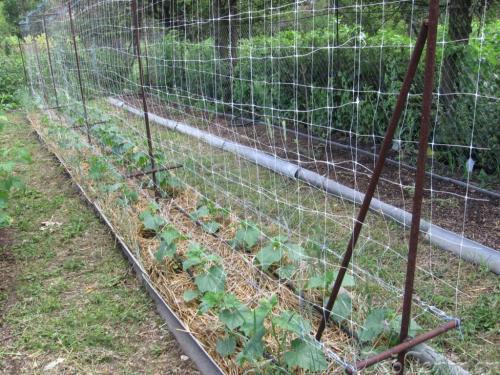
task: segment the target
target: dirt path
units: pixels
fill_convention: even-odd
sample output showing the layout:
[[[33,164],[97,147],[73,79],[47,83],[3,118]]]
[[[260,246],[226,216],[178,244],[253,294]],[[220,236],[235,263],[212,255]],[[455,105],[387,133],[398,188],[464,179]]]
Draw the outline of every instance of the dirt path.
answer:
[[[79,197],[49,153],[37,142],[22,115],[18,113],[9,116],[13,124],[0,133],[0,146],[5,147],[16,143],[30,151],[34,162],[16,168],[16,174],[26,182],[26,190],[16,192],[11,201],[9,211],[15,220],[11,228],[0,231],[0,374],[72,373],[129,374],[199,374],[192,362],[184,355],[156,312],[154,306],[115,245],[112,237]]]

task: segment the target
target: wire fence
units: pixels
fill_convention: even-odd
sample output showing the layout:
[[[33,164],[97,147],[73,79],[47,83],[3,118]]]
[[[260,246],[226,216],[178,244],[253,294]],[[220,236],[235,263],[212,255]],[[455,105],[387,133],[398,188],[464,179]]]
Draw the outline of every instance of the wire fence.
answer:
[[[354,228],[360,204],[374,174],[379,154],[421,27],[428,17],[428,3],[412,1],[353,2],[321,1],[169,1],[81,0],[68,2],[50,1],[28,15],[22,25],[29,89],[50,118],[40,128],[48,142],[68,161],[137,250],[137,255],[166,298],[221,367],[230,374],[265,368],[275,374],[296,370],[338,372],[398,343],[405,286],[409,230],[413,200],[424,87],[424,63],[418,65],[374,198],[381,204],[367,216],[321,346],[313,337]],[[429,139],[420,231],[431,243],[421,242],[417,259],[410,335],[469,314],[479,288],[486,293],[495,289],[495,277],[460,259],[471,247],[484,249],[495,256],[500,242],[498,188],[500,150],[497,126],[499,112],[498,33],[497,4],[451,2],[440,6]],[[448,349],[458,361],[479,367],[472,354],[460,351],[461,335],[449,333],[450,347],[438,340],[438,350]],[[437,228],[452,232],[456,239],[439,247]],[[253,315],[253,322],[262,319],[263,332],[246,321]],[[481,341],[474,332],[466,332],[477,347]],[[372,371],[390,371],[382,363]]]

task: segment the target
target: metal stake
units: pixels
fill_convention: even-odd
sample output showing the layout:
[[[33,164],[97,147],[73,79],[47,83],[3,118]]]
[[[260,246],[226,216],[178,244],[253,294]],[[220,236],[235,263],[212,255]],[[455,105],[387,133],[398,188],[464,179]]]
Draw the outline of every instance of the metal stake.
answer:
[[[459,326],[459,320],[452,320],[432,330],[418,336],[410,340],[401,343],[385,351],[366,359],[360,361],[355,364],[354,369],[357,371],[361,370],[380,362],[391,357],[396,354],[405,352],[409,349],[417,345],[427,341]],[[355,372],[351,370],[345,371],[351,375]]]
[[[83,107],[84,113],[84,119],[87,130],[87,136],[89,144],[91,143],[90,130],[88,119],[88,115],[87,110],[86,103],[82,81],[80,67],[80,63],[75,34],[74,26],[73,17],[72,13],[71,0],[68,0],[68,8],[70,20],[70,27],[71,31],[74,50],[77,68],[77,75],[79,84],[81,99]]]
[[[18,37],[18,45],[22,62],[25,81],[26,86],[28,86],[28,81],[29,83],[28,77],[25,60],[24,58],[24,54],[20,39]]]
[[[46,19],[45,15],[42,15],[42,22],[43,30],[45,37],[49,67],[49,71],[51,76],[52,83],[54,91],[56,104],[56,107],[59,107],[59,102],[57,92],[54,75],[52,61],[50,46],[46,25]]]
[[[361,207],[349,242],[345,253],[336,279],[326,306],[323,311],[323,315],[315,337],[320,340],[339,292],[343,280],[352,257],[353,251],[360,233],[380,176],[384,165],[387,154],[391,147],[394,134],[396,129],[408,95],[425,43],[427,36],[427,24],[423,23],[414,48],[396,105],[389,124],[370,182]]]
[[[45,82],[43,77],[43,73],[42,73],[40,60],[39,56],[38,43],[35,39],[33,42],[35,55],[36,57],[37,64],[39,76],[39,80],[42,90],[45,102],[47,107],[49,107],[48,96],[46,91]]]
[[[419,236],[421,209],[425,179],[425,167],[427,155],[429,128],[433,91],[436,48],[437,28],[439,13],[439,0],[431,0],[429,4],[428,34],[424,78],[424,83],[419,143],[419,149],[417,159],[417,170],[415,176],[415,191],[413,199],[412,216],[412,221],[410,230],[410,234],[406,276],[400,334],[399,338],[401,343],[407,339],[411,318],[411,311]],[[399,375],[404,374],[405,358],[406,351],[402,351],[398,356],[398,360],[401,364]]]
[[[133,37],[136,53],[139,71],[140,85],[140,91],[142,99],[143,112],[148,146],[148,153],[149,155],[152,173],[152,178],[156,196],[159,196],[156,174],[155,160],[154,158],[152,140],[150,128],[148,109],[145,92],[144,83],[144,76],[140,47],[139,24],[137,10],[137,0],[131,0],[130,5],[131,5]]]

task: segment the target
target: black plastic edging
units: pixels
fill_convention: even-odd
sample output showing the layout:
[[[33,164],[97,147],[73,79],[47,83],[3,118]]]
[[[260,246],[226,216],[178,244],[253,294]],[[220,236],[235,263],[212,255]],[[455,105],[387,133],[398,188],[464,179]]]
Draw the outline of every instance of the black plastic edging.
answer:
[[[224,373],[209,354],[204,350],[200,343],[188,330],[162,297],[154,286],[149,277],[123,239],[115,230],[113,226],[96,202],[92,201],[80,184],[76,182],[72,174],[64,161],[56,153],[49,149],[43,138],[37,129],[33,128],[39,141],[56,160],[63,166],[65,173],[70,179],[87,204],[91,207],[100,220],[105,223],[117,242],[124,255],[132,266],[137,276],[141,281],[151,297],[154,301],[158,312],[165,321],[170,331],[174,336],[185,354],[192,359],[195,364],[202,374],[207,375],[224,375]]]

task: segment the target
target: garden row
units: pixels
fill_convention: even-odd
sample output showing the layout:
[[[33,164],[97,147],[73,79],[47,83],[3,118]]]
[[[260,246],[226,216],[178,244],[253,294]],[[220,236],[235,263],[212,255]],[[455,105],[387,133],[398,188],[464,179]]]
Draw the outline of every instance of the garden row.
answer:
[[[219,356],[234,359],[241,366],[261,367],[265,362],[266,368],[295,367],[313,371],[324,371],[328,366],[322,347],[310,337],[319,317],[312,307],[319,307],[335,276],[335,272],[321,264],[322,250],[312,244],[297,244],[283,234],[269,237],[255,223],[239,220],[227,210],[194,192],[171,173],[166,171],[157,174],[163,197],[158,203],[137,191],[135,186],[123,178],[127,172],[148,169],[148,160],[144,145],[136,142],[109,122],[93,128],[92,135],[101,145],[101,153],[90,151],[74,131],[46,121],[51,137],[57,134],[58,146],[66,150],[85,150],[73,162],[84,163],[84,177],[100,195],[105,194],[110,201],[106,207],[116,204],[134,212],[140,221],[137,231],[143,262],[151,264],[152,271],[170,279],[183,278],[181,297],[188,309],[195,308],[196,314],[207,315],[218,319],[215,347]],[[371,308],[369,312],[359,309],[352,300],[356,300],[355,285],[364,281],[350,277],[345,281],[343,292],[333,311],[333,320],[345,329],[351,326],[351,334],[357,338],[360,352],[368,353],[394,343],[399,329],[399,316],[390,308]],[[240,284],[253,280],[258,295],[263,276],[271,281],[271,294],[257,304],[255,298],[237,296],[232,282],[228,291],[228,279],[233,279],[245,267],[255,268],[245,280],[239,280]],[[226,254],[243,260],[243,265],[234,270],[235,264],[216,252],[221,247],[225,248]],[[199,239],[211,237],[220,245],[205,246]],[[138,182],[146,192],[152,187],[149,179],[145,178]],[[164,156],[155,155],[158,165],[167,165]],[[179,225],[172,223],[172,217],[177,217],[184,216]],[[310,303],[301,306],[298,302],[305,297]],[[292,301],[283,301],[283,289]],[[178,208],[165,212],[165,206],[173,206]],[[412,334],[420,328],[414,323]],[[191,230],[179,229],[190,224]],[[285,308],[291,302],[295,309]],[[317,273],[318,266],[326,272]],[[360,326],[354,321],[365,321]]]

